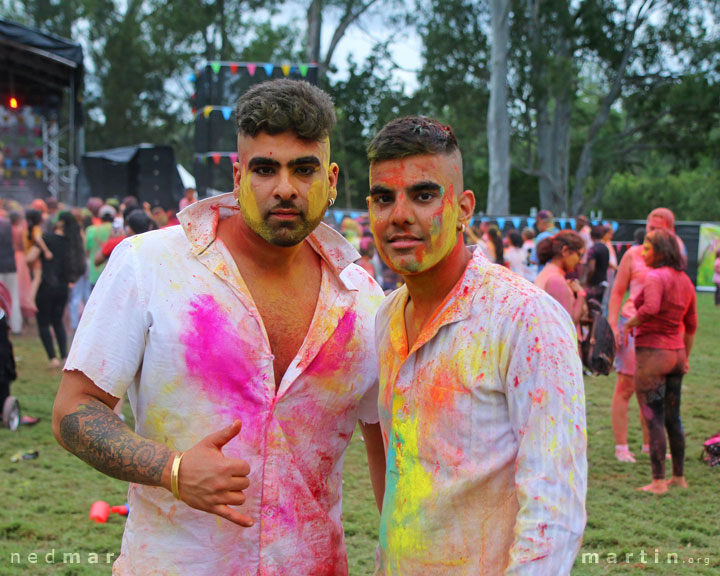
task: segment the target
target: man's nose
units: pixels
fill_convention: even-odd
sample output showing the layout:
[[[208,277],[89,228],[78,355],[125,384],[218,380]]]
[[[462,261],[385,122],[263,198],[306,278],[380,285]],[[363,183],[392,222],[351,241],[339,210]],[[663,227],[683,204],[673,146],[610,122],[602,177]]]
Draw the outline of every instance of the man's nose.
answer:
[[[298,194],[297,190],[291,180],[289,171],[285,170],[280,170],[279,175],[279,179],[274,191],[274,196],[283,200],[296,198]]]
[[[391,216],[391,222],[396,225],[400,226],[415,223],[415,218],[411,203],[404,193],[401,193],[396,196]]]

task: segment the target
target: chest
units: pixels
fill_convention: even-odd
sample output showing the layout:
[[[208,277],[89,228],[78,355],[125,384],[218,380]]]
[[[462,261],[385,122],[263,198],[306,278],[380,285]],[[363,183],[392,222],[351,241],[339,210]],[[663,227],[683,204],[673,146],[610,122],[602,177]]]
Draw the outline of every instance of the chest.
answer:
[[[276,387],[278,388],[283,376],[300,349],[310,328],[318,300],[321,282],[321,274],[319,270],[315,273],[311,274],[301,283],[269,286],[261,282],[251,281],[248,286],[265,328],[274,359],[273,363]]]

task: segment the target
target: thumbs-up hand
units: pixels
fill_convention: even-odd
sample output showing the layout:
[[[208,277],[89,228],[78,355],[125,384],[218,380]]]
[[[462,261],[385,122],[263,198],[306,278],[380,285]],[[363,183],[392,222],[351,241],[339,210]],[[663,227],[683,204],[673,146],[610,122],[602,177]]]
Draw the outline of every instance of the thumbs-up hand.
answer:
[[[237,419],[232,425],[208,435],[190,449],[184,453],[178,473],[178,486],[181,499],[188,505],[194,508],[215,514],[243,527],[250,527],[255,523],[250,517],[239,513],[230,507],[244,504],[245,498],[243,490],[248,489],[250,468],[247,461],[225,457],[221,449],[241,432],[241,422]]]

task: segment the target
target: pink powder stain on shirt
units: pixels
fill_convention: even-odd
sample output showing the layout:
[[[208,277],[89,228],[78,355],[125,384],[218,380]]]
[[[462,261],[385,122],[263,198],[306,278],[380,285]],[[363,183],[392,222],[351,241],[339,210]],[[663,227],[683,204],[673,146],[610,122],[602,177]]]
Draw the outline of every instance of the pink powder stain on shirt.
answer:
[[[347,370],[347,365],[348,357],[351,356],[353,347],[357,347],[357,342],[353,343],[353,338],[356,332],[355,326],[357,318],[356,312],[352,310],[348,310],[344,316],[340,319],[336,328],[332,336],[325,344],[308,368],[315,374],[331,374],[343,370]]]
[[[252,345],[241,338],[240,330],[231,324],[229,311],[222,308],[210,294],[196,296],[190,304],[188,329],[181,337],[181,342],[186,346],[185,359],[189,376],[201,377],[203,390],[220,400],[227,400],[230,396],[237,395],[239,390],[251,391],[246,384],[257,376],[258,368],[248,356],[249,352],[257,349],[259,342]]]

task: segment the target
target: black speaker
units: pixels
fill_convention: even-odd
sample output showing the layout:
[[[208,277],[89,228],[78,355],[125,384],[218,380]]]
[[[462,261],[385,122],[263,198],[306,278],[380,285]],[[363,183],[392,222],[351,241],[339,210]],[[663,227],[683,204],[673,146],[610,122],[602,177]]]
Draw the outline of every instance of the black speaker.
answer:
[[[135,194],[141,203],[147,201],[153,206],[159,205],[166,209],[177,209],[179,201],[184,195],[183,187],[177,171],[173,149],[168,146],[158,146],[151,148],[140,148],[135,156],[134,163],[136,178]]]

